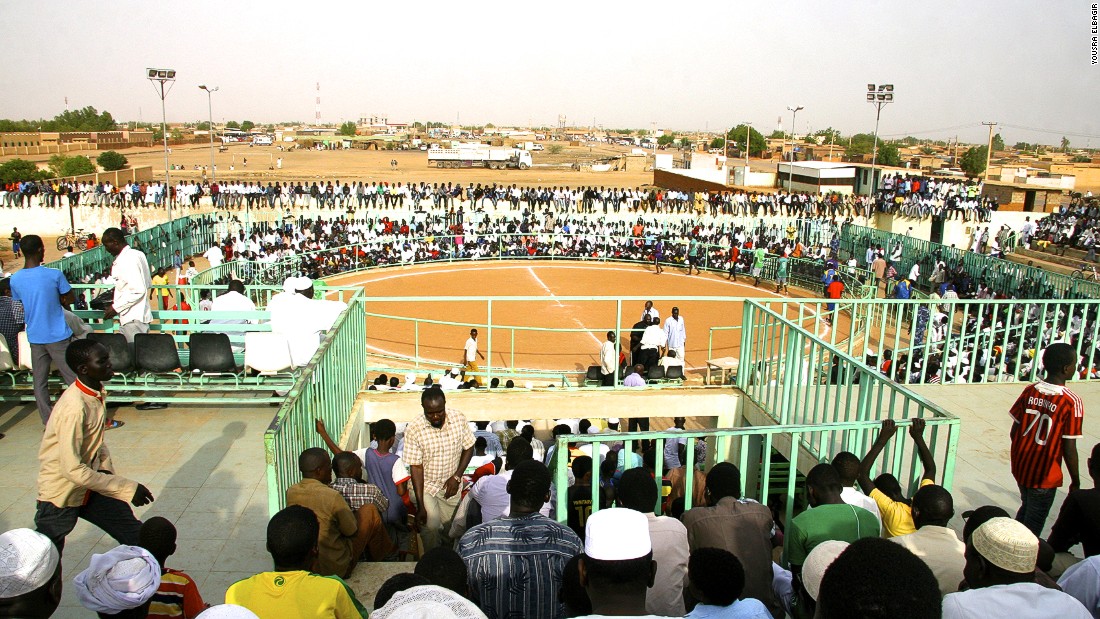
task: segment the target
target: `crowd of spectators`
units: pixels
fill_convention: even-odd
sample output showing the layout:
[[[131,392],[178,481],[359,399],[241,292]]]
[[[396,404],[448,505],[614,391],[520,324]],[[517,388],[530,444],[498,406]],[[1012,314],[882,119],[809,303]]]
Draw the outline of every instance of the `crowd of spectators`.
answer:
[[[1085,260],[1093,263],[1097,262],[1096,249],[1100,239],[1100,201],[1089,193],[1082,195],[1075,195],[1070,205],[1061,207],[1058,212],[1052,213],[1034,222],[1027,218],[1021,237],[1021,241],[1025,248],[1035,247],[1065,256],[1066,249],[1075,249],[1087,252]]]
[[[967,221],[990,222],[991,213],[999,207],[996,200],[982,196],[983,182],[973,179],[960,179],[914,175],[886,174],[882,178],[874,204],[875,209],[880,212],[916,219],[925,219],[931,217]]]

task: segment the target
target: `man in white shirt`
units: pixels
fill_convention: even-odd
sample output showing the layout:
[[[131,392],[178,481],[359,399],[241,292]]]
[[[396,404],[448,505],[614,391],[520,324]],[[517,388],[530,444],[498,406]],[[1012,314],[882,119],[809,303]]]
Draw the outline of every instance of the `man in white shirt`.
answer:
[[[839,474],[843,487],[841,498],[846,504],[863,508],[872,513],[879,522],[881,530],[881,514],[876,502],[857,488],[857,480],[861,459],[851,452],[842,451],[835,456],[831,463]]]
[[[252,312],[256,310],[254,302],[245,295],[245,287],[242,281],[233,279],[228,283],[228,291],[217,296],[211,304],[211,311],[218,312]],[[221,331],[229,336],[233,351],[238,353],[244,351],[244,332],[237,330]],[[231,325],[254,324],[257,320],[244,318],[217,318],[209,320],[209,324]]]
[[[644,307],[641,318],[644,320],[647,319],[650,323],[655,319],[659,319],[659,314],[658,310],[653,307],[652,301],[646,301]]]
[[[220,246],[215,243],[203,255],[203,257],[208,260],[211,268],[219,266],[224,262],[224,255]]]
[[[618,365],[618,350],[616,344],[616,334],[612,331],[608,331],[606,335],[606,341],[601,345],[600,357],[601,377],[603,386],[614,386],[616,373]]]
[[[670,317],[666,319],[664,331],[668,350],[677,352],[676,357],[682,360],[685,359],[686,327],[684,320],[679,314],[679,308],[673,306]]]
[[[653,318],[651,323],[646,328],[643,332],[640,344],[640,348],[642,355],[640,360],[647,371],[658,363],[662,349],[667,345],[667,339],[664,330],[660,327],[658,318]]]
[[[924,561],[932,571],[939,584],[941,596],[956,592],[963,579],[963,572],[965,565],[965,546],[952,529],[948,528],[948,523],[954,514],[952,495],[940,485],[929,485],[921,488],[912,496],[912,515],[917,531],[913,533],[889,538],[892,542],[902,545]]]
[[[683,360],[677,357],[677,354],[675,350],[669,350],[666,356],[661,358],[659,363],[665,370],[667,374],[668,367],[683,367],[684,365]]]
[[[477,349],[477,343],[478,331],[475,329],[470,329],[470,336],[466,341],[464,346],[463,363],[466,372],[480,372],[477,362],[478,358],[485,360],[484,355]],[[483,382],[481,377],[476,375],[471,377],[476,382],[478,387],[483,387]]]
[[[1058,580],[1058,584],[1064,592],[1081,602],[1094,618],[1100,617],[1100,556],[1092,556],[1070,567]]]
[[[149,301],[149,290],[152,284],[150,269],[145,254],[128,246],[125,237],[119,228],[109,228],[102,235],[103,246],[114,258],[111,273],[115,283],[114,293],[112,306],[105,311],[104,318],[109,319],[118,316],[120,325],[119,330],[132,345],[136,333],[148,333],[152,317]]]
[[[323,333],[331,328],[338,317],[348,307],[344,302],[313,299],[314,294],[313,281],[307,277],[290,277],[284,283],[284,291],[273,296],[269,301],[267,307],[271,315],[271,331],[283,334],[289,342],[292,362],[296,368],[307,365],[319,348]]]

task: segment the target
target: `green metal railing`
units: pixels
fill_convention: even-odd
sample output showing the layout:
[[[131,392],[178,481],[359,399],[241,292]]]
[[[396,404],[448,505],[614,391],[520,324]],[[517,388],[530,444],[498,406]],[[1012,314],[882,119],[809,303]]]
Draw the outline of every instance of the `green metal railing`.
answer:
[[[961,265],[977,287],[983,281],[995,291],[1003,294],[1039,298],[1100,299],[1100,282],[1081,280],[1036,267],[1032,267],[960,248],[853,224],[844,224],[840,234],[840,247],[842,251],[855,256],[862,261],[869,245],[882,246],[888,257],[897,245],[901,244],[901,266],[896,267],[903,278],[914,262],[920,263],[921,273],[916,284],[926,290],[931,290],[930,276],[937,261],[942,259],[949,267]]]
[[[207,216],[184,216],[146,230],[140,231],[127,237],[130,246],[145,253],[150,266],[154,271],[158,266],[171,267],[174,251],[179,250],[185,266],[187,257],[200,253],[210,247],[215,237],[211,218]],[[92,249],[50,263],[46,265],[63,271],[71,283],[87,281],[102,273],[110,271],[113,257],[100,245]]]
[[[316,445],[315,420],[322,419],[328,428],[343,428],[351,416],[357,415],[352,406],[361,388],[367,369],[365,345],[367,334],[363,305],[363,293],[360,289],[351,299],[347,310],[337,319],[311,361],[302,371],[264,435],[269,513],[274,514],[285,505],[285,489],[302,479],[296,465],[298,457],[303,450]]]

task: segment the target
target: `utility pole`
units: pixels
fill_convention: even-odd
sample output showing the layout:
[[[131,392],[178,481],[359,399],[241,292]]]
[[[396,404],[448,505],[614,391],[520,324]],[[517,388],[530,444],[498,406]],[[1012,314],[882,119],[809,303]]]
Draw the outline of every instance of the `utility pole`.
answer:
[[[958,166],[958,152],[959,142],[957,134],[955,137],[954,152],[952,164],[954,168]]]
[[[989,127],[989,131],[987,145],[987,154],[985,164],[985,169],[983,175],[983,182],[988,179],[989,163],[990,163],[992,146],[992,140],[994,133],[994,129],[997,124],[996,122],[982,122],[982,124]]]

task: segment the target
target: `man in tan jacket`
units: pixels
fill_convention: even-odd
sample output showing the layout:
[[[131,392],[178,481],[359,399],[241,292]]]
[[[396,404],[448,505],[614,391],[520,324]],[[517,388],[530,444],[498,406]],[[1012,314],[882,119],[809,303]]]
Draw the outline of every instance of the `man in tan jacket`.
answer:
[[[61,552],[67,535],[80,517],[99,527],[123,545],[138,545],[141,523],[126,502],[140,507],[153,501],[153,496],[144,485],[115,475],[109,451],[103,440],[105,416],[105,391],[102,384],[114,375],[107,348],[92,340],[74,340],[66,351],[66,360],[78,379],[66,389],[53,409],[46,427],[39,452],[40,470],[38,479],[36,529],[51,539]]]

